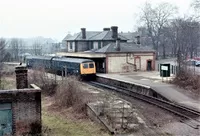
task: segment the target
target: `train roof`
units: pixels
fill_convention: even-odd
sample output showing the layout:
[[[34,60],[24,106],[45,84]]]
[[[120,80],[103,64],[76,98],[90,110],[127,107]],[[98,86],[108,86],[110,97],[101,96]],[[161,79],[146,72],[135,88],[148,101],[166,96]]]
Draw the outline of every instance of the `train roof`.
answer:
[[[67,61],[68,62],[83,63],[86,62],[90,62],[93,60],[88,59],[74,58],[55,58],[52,60],[57,60],[65,62]]]
[[[50,59],[57,61],[59,60],[60,61],[70,62],[81,63],[94,61],[89,59],[74,58],[59,57],[55,57],[54,55],[54,57],[50,56],[27,56],[27,59],[39,59],[52,60]]]
[[[27,56],[26,59],[45,59],[49,60],[53,57],[49,56]]]

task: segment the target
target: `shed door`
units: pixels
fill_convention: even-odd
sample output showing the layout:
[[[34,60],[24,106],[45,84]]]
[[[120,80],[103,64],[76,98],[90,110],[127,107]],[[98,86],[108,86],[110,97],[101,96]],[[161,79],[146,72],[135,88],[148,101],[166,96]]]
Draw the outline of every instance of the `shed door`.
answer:
[[[0,136],[2,136],[11,135],[12,133],[12,117],[11,104],[9,103],[5,103],[7,104],[0,104]]]

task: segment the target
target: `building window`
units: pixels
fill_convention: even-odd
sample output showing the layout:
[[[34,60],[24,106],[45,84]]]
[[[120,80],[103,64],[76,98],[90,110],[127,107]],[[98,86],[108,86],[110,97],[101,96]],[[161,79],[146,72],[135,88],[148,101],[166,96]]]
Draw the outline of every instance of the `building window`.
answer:
[[[89,49],[93,49],[93,42],[89,42]]]
[[[98,49],[102,48],[101,47],[101,42],[99,40],[98,45]]]
[[[94,49],[94,45],[92,43],[91,48],[92,49]]]
[[[73,49],[73,42],[70,42],[70,49]]]

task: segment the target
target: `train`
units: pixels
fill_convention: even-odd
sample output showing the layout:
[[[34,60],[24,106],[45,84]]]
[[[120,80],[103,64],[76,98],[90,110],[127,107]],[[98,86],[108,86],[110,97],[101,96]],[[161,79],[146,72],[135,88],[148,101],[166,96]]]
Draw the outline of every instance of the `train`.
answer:
[[[27,56],[26,59],[26,64],[27,68],[33,68],[31,69],[40,68],[44,68],[45,70],[46,71],[55,73],[61,75],[73,75],[78,76],[85,79],[90,79],[94,80],[96,76],[96,68],[95,63],[94,61],[89,59],[75,58],[62,57],[54,56],[53,57],[49,56]]]

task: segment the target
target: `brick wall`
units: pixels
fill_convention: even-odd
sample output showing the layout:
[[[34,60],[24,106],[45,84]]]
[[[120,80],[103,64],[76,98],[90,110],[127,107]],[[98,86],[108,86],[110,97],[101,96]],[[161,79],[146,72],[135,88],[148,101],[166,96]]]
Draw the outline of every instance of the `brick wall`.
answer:
[[[13,122],[12,128],[14,135],[22,135],[30,133],[33,131],[36,132],[37,130],[40,134],[41,130],[41,93],[40,89],[20,89],[16,90],[0,90],[0,104],[3,103],[11,103],[12,105],[12,109],[11,107],[12,113],[12,124]]]

